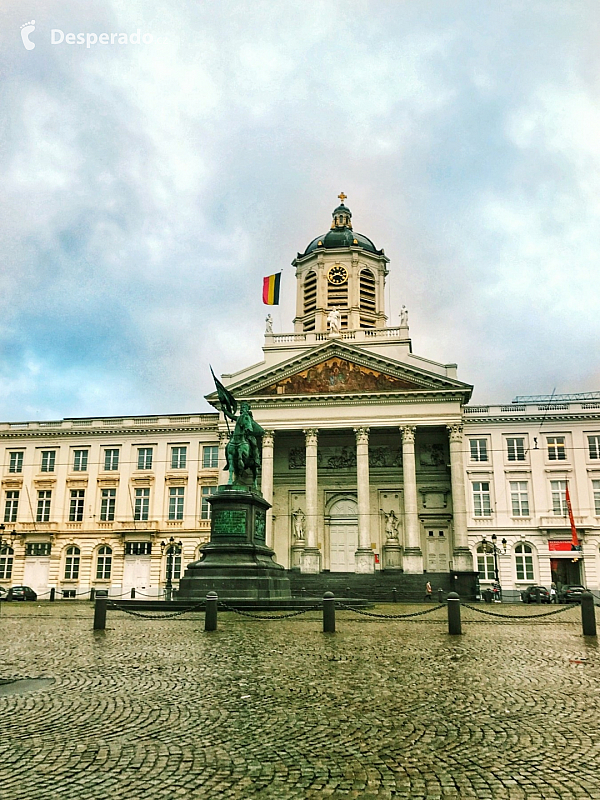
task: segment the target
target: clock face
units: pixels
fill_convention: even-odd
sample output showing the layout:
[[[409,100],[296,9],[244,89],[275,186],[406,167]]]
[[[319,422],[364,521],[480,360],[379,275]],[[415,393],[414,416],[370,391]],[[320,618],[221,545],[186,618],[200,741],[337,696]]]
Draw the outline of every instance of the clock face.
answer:
[[[338,264],[332,267],[331,268],[328,273],[328,281],[333,284],[339,285],[345,283],[348,278],[348,274],[346,268]]]

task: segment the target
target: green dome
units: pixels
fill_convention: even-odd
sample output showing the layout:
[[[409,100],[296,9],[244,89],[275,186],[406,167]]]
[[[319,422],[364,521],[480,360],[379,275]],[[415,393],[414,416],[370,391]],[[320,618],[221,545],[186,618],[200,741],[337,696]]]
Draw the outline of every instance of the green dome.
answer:
[[[298,253],[299,259],[321,248],[328,249],[351,247],[359,247],[369,252],[377,254],[383,254],[383,250],[378,250],[369,238],[353,231],[351,222],[352,214],[349,208],[342,202],[332,213],[333,221],[331,229],[326,233],[312,240],[303,253]]]

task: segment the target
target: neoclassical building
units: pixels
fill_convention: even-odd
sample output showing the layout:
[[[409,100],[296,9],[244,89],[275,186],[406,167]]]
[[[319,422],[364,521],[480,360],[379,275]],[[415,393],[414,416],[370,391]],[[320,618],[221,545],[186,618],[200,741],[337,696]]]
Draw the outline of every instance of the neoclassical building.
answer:
[[[472,386],[458,379],[456,365],[433,362],[414,354],[405,307],[397,324],[389,324],[384,301],[389,259],[369,238],[354,231],[351,213],[341,195],[329,231],[315,238],[292,262],[296,272],[296,313],[290,333],[273,333],[270,321],[264,336],[264,361],[221,379],[237,398],[249,400],[255,418],[267,432],[263,441],[262,492],[272,505],[267,522],[267,539],[282,566],[308,576],[323,573],[393,574],[399,586],[408,574],[430,578],[478,573],[482,584],[499,579],[507,597],[532,583],[583,582],[596,591],[600,588],[600,393],[557,398],[523,398],[497,406],[469,406]],[[53,586],[60,596],[84,596],[92,588],[107,588],[114,596],[131,592],[151,596],[162,594],[168,578],[176,586],[183,565],[195,559],[210,530],[209,496],[224,476],[227,427],[215,393],[210,396],[215,413],[195,415],[73,419],[0,423],[3,541],[0,551],[0,587],[26,583],[45,597]],[[573,551],[566,499],[568,485],[582,550]]]

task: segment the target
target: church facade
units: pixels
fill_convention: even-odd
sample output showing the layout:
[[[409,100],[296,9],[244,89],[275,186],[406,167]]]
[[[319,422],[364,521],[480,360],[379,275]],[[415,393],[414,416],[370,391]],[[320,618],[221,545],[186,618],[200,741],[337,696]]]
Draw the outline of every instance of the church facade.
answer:
[[[397,325],[389,325],[384,301],[389,259],[369,238],[354,232],[351,213],[342,196],[328,232],[314,239],[293,261],[296,272],[296,313],[290,333],[274,333],[268,321],[262,362],[221,379],[236,398],[249,401],[255,419],[263,428],[261,488],[272,507],[267,517],[267,539],[281,565],[300,574],[394,574],[400,586],[404,575],[421,575],[424,582],[437,576],[478,574],[482,586],[498,582],[508,598],[530,584],[583,583],[593,590],[600,590],[600,395],[523,399],[498,406],[469,406],[473,386],[458,379],[456,365],[433,362],[414,354],[405,307]],[[30,585],[44,598],[53,587],[59,596],[84,596],[92,589],[106,588],[111,595],[162,595],[166,584],[175,586],[186,563],[195,560],[210,531],[210,494],[224,479],[227,426],[214,393],[207,398],[216,410],[213,414],[85,419],[0,424],[0,452],[3,526],[0,553],[0,586]],[[573,511],[574,535],[568,511],[569,500]]]

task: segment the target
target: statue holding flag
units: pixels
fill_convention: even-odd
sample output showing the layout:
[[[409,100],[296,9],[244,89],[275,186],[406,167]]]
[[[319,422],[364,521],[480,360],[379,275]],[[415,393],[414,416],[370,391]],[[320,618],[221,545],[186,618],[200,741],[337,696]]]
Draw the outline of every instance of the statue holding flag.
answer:
[[[248,401],[242,401],[239,408],[240,414],[236,418],[237,402],[229,390],[216,378],[211,366],[212,373],[222,410],[226,420],[230,419],[235,422],[235,428],[226,447],[225,452],[227,464],[225,468],[229,471],[228,485],[244,485],[244,474],[250,472],[253,479],[253,490],[257,490],[257,480],[258,472],[261,462],[261,443],[265,430],[254,420]]]

